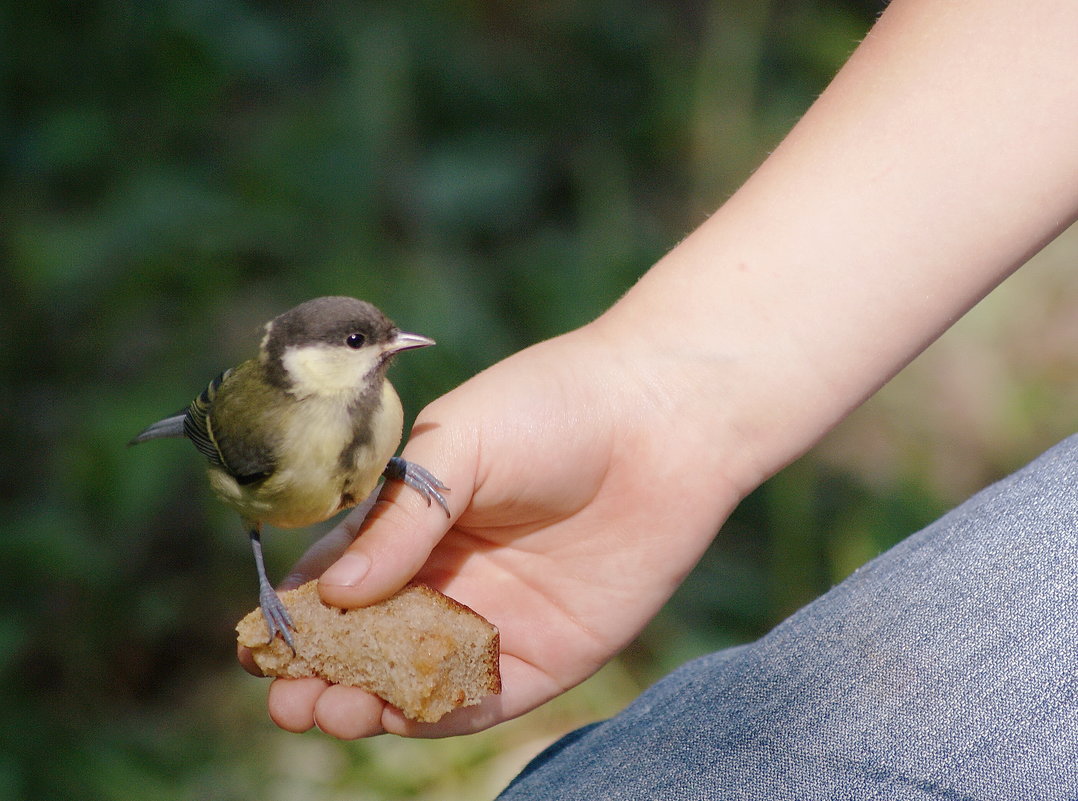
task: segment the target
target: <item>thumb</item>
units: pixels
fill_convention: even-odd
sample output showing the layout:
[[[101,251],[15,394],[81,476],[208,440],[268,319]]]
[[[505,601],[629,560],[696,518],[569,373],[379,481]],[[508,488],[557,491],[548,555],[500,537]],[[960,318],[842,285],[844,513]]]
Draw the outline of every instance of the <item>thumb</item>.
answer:
[[[429,504],[421,494],[400,481],[387,481],[383,486],[378,499],[365,518],[360,514],[349,515],[341,524],[354,539],[342,555],[322,575],[319,581],[320,595],[327,603],[344,608],[365,606],[390,596],[411,580],[427,561],[431,553],[469,502],[472,493],[475,471],[468,459],[449,453],[439,427],[429,425],[421,430],[417,427],[403,454],[404,458],[429,470],[449,489],[444,493],[449,506],[450,518],[437,503]]]

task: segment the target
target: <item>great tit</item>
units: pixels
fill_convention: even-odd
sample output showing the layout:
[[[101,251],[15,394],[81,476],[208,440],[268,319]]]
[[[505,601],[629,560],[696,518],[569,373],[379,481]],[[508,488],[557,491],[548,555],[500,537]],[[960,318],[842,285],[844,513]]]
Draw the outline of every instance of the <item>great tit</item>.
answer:
[[[184,411],[150,425],[128,444],[164,437],[187,437],[209,461],[208,476],[215,495],[238,511],[251,541],[258,575],[260,604],[272,640],[279,632],[294,651],[290,616],[266,577],[261,544],[262,523],[287,528],[316,524],[368,498],[382,477],[401,480],[421,494],[430,506],[433,498],[449,516],[444,485],[423,467],[394,456],[402,436],[403,412],[399,397],[384,375],[395,354],[435,344],[429,337],[401,331],[375,306],[353,298],[336,296],[315,298],[288,310],[265,325],[258,356],[220,374]]]

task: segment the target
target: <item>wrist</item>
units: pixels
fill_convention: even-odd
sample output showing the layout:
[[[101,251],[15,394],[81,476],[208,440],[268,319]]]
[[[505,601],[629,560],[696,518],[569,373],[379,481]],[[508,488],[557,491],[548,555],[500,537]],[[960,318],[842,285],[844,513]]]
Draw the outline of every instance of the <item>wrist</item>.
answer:
[[[745,329],[733,314],[721,325],[722,310],[716,305],[697,318],[693,306],[664,303],[658,284],[640,285],[588,327],[590,334],[605,342],[605,348],[634,413],[620,415],[625,426],[618,436],[635,448],[657,447],[687,475],[681,486],[688,493],[692,484],[699,484],[699,495],[717,494],[727,514],[733,505],[817,440],[833,421],[826,414],[836,403],[831,387],[803,367],[803,361],[793,354],[780,354],[779,338],[747,337],[737,331]]]

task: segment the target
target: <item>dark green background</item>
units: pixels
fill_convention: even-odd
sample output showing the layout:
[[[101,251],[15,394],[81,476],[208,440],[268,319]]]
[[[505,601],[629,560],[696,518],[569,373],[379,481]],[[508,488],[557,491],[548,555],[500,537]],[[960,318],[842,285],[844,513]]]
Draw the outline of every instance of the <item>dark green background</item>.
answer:
[[[248,545],[232,515],[209,498],[199,457],[187,443],[157,443],[130,451],[123,444],[146,423],[179,409],[217,372],[252,353],[263,321],[309,296],[336,293],[369,298],[405,327],[436,337],[439,347],[402,358],[393,373],[408,414],[514,349],[589,321],[728,196],[793,124],[868,29],[880,3],[831,0],[693,2],[239,2],[229,0],[3,3],[0,72],[3,78],[0,312],[0,511],[3,614],[0,623],[0,798],[469,798],[471,778],[499,759],[496,739],[477,745],[401,744],[438,772],[394,769],[381,744],[334,744],[277,732],[262,715],[264,684],[237,674],[232,645],[234,621],[254,605],[255,585]],[[747,499],[697,573],[621,662],[620,675],[637,687],[690,655],[758,634],[849,571],[835,538],[853,538],[867,556],[904,536],[942,508],[945,495],[914,475],[869,485],[835,462],[808,458]],[[267,538],[271,574],[279,577],[310,537],[272,534]],[[315,774],[327,758],[332,781]]]

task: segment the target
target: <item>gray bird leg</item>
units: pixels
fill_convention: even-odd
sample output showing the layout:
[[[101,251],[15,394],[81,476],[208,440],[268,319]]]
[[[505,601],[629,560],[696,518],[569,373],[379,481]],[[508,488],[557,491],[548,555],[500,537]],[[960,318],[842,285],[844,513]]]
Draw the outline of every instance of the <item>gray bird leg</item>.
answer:
[[[261,540],[261,525],[257,523],[248,523],[248,531],[257,569],[259,585],[259,602],[269,633],[268,644],[279,633],[294,653],[295,647],[291,633],[294,625],[286,608],[266,577]]]
[[[391,457],[384,471],[384,476],[388,479],[400,480],[421,494],[430,507],[432,499],[437,501],[449,518],[450,512],[447,501],[442,492],[450,490],[431,473],[422,466],[399,457]]]

